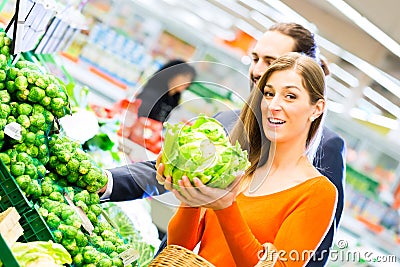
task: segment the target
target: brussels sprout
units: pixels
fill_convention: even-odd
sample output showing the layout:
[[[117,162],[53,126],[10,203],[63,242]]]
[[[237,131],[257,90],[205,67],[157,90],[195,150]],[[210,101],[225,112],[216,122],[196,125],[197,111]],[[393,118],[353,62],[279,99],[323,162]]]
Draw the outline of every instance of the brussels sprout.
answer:
[[[28,85],[28,82],[26,77],[24,76],[19,76],[15,78],[15,85],[18,90],[22,90],[27,89]]]
[[[33,109],[33,107],[29,104],[25,103],[21,103],[17,106],[16,110],[19,115],[25,115],[29,116],[31,113]]]
[[[42,89],[38,87],[35,86],[31,88],[30,89],[28,96],[28,100],[32,102],[40,102],[45,96],[45,91]]]
[[[2,82],[6,80],[6,74],[5,70],[0,69],[0,82]]]
[[[25,172],[25,163],[21,162],[17,162],[13,164],[12,163],[10,170],[12,175],[16,177],[23,175]]]
[[[0,118],[3,119],[7,119],[11,112],[11,109],[9,105],[4,103],[1,103],[0,106]]]
[[[0,102],[3,103],[8,103],[12,100],[11,99],[10,95],[7,90],[1,90],[0,93]]]

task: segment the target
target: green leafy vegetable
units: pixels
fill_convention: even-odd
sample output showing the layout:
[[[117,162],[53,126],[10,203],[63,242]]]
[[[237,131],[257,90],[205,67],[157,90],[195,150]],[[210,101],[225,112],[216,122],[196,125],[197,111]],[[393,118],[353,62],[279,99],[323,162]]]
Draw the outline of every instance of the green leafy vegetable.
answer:
[[[11,249],[20,266],[28,266],[31,264],[36,263],[36,266],[62,266],[65,264],[71,264],[72,260],[71,256],[68,252],[62,245],[55,243],[51,241],[36,241],[34,242],[22,243],[18,242],[13,245]]]
[[[248,168],[250,164],[247,158],[247,151],[242,150],[238,142],[234,145],[231,144],[221,124],[213,118],[201,115],[192,126],[181,123],[172,125],[167,122],[164,125],[166,129],[162,158],[162,163],[165,165],[164,176],[171,176],[174,184],[177,185],[178,180],[185,174],[192,182],[194,177],[198,178],[205,184],[212,187],[225,188],[235,179],[235,177]]]

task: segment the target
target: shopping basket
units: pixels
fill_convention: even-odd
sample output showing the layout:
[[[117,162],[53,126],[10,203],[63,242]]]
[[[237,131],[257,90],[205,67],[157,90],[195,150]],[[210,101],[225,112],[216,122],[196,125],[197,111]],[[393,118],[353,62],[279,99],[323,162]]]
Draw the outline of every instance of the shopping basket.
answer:
[[[201,267],[216,267],[200,256],[196,254],[192,251],[180,246],[176,245],[167,245],[160,253],[148,266],[149,267]]]

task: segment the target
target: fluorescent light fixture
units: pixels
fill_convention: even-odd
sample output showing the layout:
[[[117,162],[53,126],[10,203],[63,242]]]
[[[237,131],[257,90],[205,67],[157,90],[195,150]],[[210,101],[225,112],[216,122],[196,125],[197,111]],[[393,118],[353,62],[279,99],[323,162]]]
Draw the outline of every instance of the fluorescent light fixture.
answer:
[[[274,24],[274,22],[270,19],[259,12],[255,10],[251,10],[253,11],[250,11],[250,17],[259,24],[267,29],[268,28]]]
[[[314,35],[318,44],[323,47],[328,51],[340,57],[346,61],[353,65],[378,83],[397,96],[400,96],[400,89],[399,82],[394,82],[395,79],[387,74],[383,74],[381,70],[378,69],[374,66],[345,50],[328,40],[318,35]]]
[[[351,91],[350,89],[341,83],[337,81],[337,80],[331,77],[327,80],[327,82],[328,86],[339,93],[344,97],[350,97],[352,92]]]
[[[350,116],[356,119],[362,120],[364,121],[368,121],[368,113],[365,111],[358,108],[352,108],[349,112]]]
[[[303,17],[281,1],[279,0],[264,0],[265,4],[266,3],[277,10],[283,14],[285,14],[283,18],[279,19],[279,21],[285,21],[296,22],[308,28],[311,32],[315,32],[317,29],[315,25],[311,23]]]
[[[247,22],[241,19],[239,19],[236,23],[235,25],[241,30],[245,32],[251,36],[255,39],[257,40],[260,39],[263,33]]]
[[[332,73],[343,81],[347,83],[350,87],[358,87],[359,85],[359,81],[354,75],[350,74],[350,73],[334,63],[330,63],[329,66],[329,68]]]
[[[374,114],[369,115],[367,112],[358,108],[353,108],[350,112],[351,117],[361,120],[369,122],[379,126],[394,130],[398,128],[399,127],[399,123],[397,120],[385,117],[380,115]]]
[[[277,10],[268,5],[257,0],[238,0],[241,2],[246,5],[252,9],[252,11],[257,11],[262,14],[271,18],[275,21],[279,21],[285,16]],[[251,12],[250,15],[251,17]]]
[[[397,120],[385,117],[385,116],[374,114],[373,114],[368,118],[368,122],[384,127],[390,129],[394,130],[398,128],[399,127],[399,123]]]
[[[181,20],[186,24],[191,26],[197,29],[203,29],[203,28],[205,25],[203,20],[199,17],[193,13],[189,11],[181,9],[180,9],[176,11],[175,14],[179,14],[176,18]]]
[[[224,6],[237,14],[246,18],[250,17],[249,16],[249,10],[236,2],[237,1],[221,0],[216,0],[216,2]]]
[[[345,109],[344,110],[344,105],[330,100],[327,101],[327,106],[328,110],[329,110],[336,113],[344,113]]]
[[[351,20],[368,34],[375,39],[393,53],[400,58],[400,45],[394,40],[370,21],[364,17],[356,10],[349,5],[343,0],[325,0],[341,12],[347,17]]]
[[[344,98],[343,95],[340,94],[336,91],[330,87],[328,86],[327,90],[326,91],[326,98],[333,101],[341,103],[342,102],[344,102]]]
[[[392,114],[398,118],[400,118],[400,108],[394,104],[386,98],[371,88],[370,87],[366,87],[365,89],[364,87],[363,93],[364,95],[387,111]]]
[[[371,114],[375,114],[382,115],[382,113],[381,109],[380,109],[373,104],[368,101],[364,98],[360,98],[357,102],[357,105],[362,109],[366,111]]]
[[[234,20],[235,22],[235,17],[219,7],[208,2],[209,1],[204,1],[200,2],[197,0],[189,0],[191,4],[187,5],[183,5],[186,7],[208,22],[212,22],[216,24],[217,24],[223,28],[229,29],[233,24]]]
[[[172,6],[174,6],[178,4],[178,1],[176,0],[163,0],[163,1]]]
[[[207,28],[209,32],[210,32],[219,38],[224,40],[231,41],[235,39],[236,35],[232,30],[229,30],[221,28],[216,25],[208,25]]]

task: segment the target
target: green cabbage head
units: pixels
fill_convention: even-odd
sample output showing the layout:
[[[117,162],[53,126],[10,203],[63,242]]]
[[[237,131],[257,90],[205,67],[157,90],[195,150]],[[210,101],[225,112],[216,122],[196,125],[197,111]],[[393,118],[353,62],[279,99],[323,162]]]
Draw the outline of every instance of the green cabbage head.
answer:
[[[232,145],[222,125],[216,119],[208,117],[201,114],[192,126],[181,122],[176,124],[164,123],[165,131],[161,162],[165,165],[164,176],[171,176],[173,184],[177,185],[182,176],[185,175],[193,182],[193,178],[197,177],[205,184],[211,187],[225,188],[235,180],[236,176],[243,172],[250,166],[247,151],[242,150],[238,142],[234,145]]]

